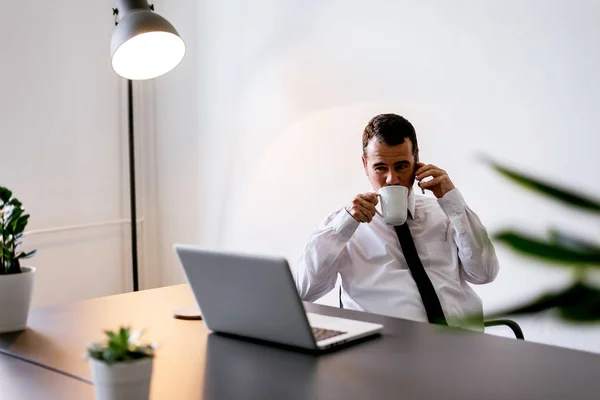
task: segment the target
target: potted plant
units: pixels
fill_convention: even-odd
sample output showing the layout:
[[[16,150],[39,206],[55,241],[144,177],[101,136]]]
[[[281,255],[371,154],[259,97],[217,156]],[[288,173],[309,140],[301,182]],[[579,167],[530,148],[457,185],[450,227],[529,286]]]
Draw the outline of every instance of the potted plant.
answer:
[[[149,395],[155,346],[153,345],[140,343],[142,331],[131,332],[129,327],[120,327],[116,332],[106,331],[107,339],[105,343],[92,343],[88,345],[86,357],[90,360],[90,366],[92,378],[95,389],[96,398],[102,400],[118,400],[122,399],[135,400],[148,399]]]
[[[24,231],[27,225],[30,215],[26,214],[21,202],[13,196],[11,190],[0,186],[0,333],[25,330],[33,292],[35,268],[31,266],[20,266],[21,261],[34,255],[36,251],[24,252],[19,251]]]

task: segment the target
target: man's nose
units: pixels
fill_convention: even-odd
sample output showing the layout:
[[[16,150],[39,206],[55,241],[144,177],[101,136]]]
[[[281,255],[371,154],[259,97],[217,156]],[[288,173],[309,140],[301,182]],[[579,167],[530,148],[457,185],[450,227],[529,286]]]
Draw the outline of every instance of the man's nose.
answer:
[[[389,185],[398,185],[400,184],[400,180],[397,173],[395,171],[391,170],[390,170],[386,178],[386,184]]]

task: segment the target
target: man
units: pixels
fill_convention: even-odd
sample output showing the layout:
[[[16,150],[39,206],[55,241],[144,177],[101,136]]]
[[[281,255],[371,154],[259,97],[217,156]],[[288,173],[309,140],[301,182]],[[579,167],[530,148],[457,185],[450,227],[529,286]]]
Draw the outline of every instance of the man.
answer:
[[[418,162],[419,150],[415,130],[409,121],[396,114],[381,114],[370,120],[363,133],[363,152],[362,159],[364,170],[374,191],[389,185],[400,185],[409,188],[408,205],[407,234],[401,239],[401,229],[386,224],[376,212],[378,199],[375,193],[359,193],[343,208],[330,215],[312,235],[300,259],[295,278],[298,291],[304,301],[313,301],[334,289],[338,274],[342,277],[341,302],[344,308],[421,321],[437,322],[431,316],[436,303],[443,322],[458,326],[463,318],[482,314],[481,300],[467,283],[484,284],[494,281],[499,268],[494,249],[485,229],[477,216],[469,207],[445,171],[434,165]],[[431,191],[437,199],[415,194],[412,189],[416,178],[421,189]],[[418,283],[418,267],[423,274]],[[414,243],[412,254],[409,248]]]

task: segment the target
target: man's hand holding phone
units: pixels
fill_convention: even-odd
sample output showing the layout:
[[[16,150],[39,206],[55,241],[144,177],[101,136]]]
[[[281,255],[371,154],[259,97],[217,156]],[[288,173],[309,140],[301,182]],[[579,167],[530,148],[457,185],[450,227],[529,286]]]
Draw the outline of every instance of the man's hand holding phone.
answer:
[[[432,191],[436,198],[441,198],[455,187],[446,172],[446,171],[434,165],[417,162],[415,164],[416,171],[415,172],[415,179],[419,182],[418,185],[422,190],[426,189]],[[422,180],[428,177],[432,177],[432,179],[424,182]]]

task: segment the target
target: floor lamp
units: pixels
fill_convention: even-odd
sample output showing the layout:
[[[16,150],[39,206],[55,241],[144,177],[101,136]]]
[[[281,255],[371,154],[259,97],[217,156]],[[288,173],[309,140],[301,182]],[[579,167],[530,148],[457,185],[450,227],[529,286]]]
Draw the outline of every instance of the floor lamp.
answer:
[[[154,7],[148,4],[147,0],[117,0],[117,8],[113,9],[116,27],[113,33],[110,45],[111,51],[112,67],[117,74],[127,79],[128,125],[128,144],[130,213],[131,235],[133,292],[139,290],[137,240],[137,217],[135,159],[133,105],[133,80],[145,80],[155,78],[168,72],[177,66],[185,56],[185,44],[173,26],[165,19],[154,12]]]

